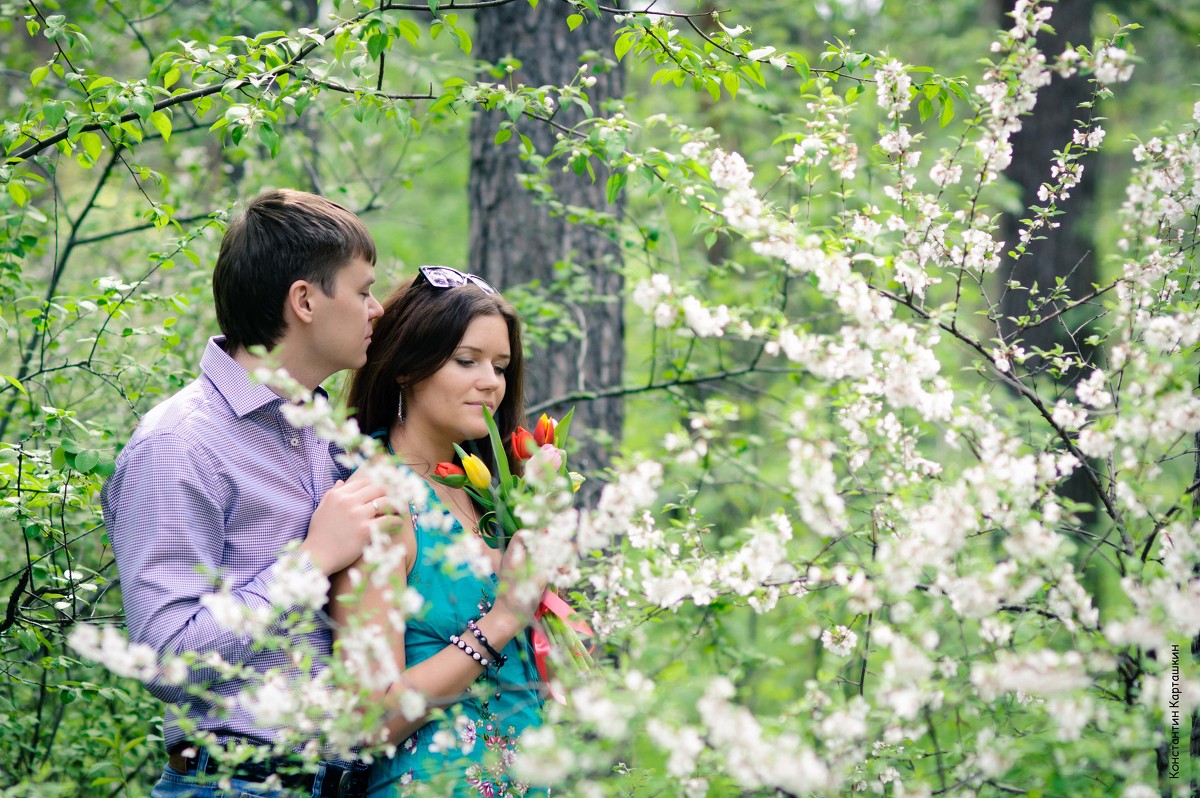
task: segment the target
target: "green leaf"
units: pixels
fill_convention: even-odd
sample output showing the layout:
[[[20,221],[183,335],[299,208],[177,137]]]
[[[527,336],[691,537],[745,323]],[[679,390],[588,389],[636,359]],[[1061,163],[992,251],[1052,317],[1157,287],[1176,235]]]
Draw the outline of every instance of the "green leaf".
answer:
[[[94,132],[90,131],[82,133],[79,140],[84,152],[90,159],[93,164],[99,159],[103,149],[103,142],[100,136]]]
[[[624,57],[637,41],[637,34],[633,32],[627,32],[619,37],[614,46],[614,52],[618,62]]]
[[[169,140],[172,130],[172,125],[170,116],[161,111],[155,111],[150,116],[150,122],[155,129],[161,134],[165,142]]]
[[[953,120],[955,113],[953,100],[948,95],[944,100],[939,122],[941,127],[943,127]]]
[[[21,183],[17,182],[10,182],[7,186],[8,192],[18,207],[22,207],[28,202],[31,197],[31,193],[28,188]],[[22,393],[26,393],[22,385],[13,378],[7,375],[3,375],[8,382],[18,388]]]
[[[509,480],[511,475],[503,443],[501,439],[493,416],[487,406],[483,404],[483,412],[485,419],[494,453],[499,476],[502,482]]]
[[[498,130],[494,138],[494,144],[498,145],[502,144],[510,139],[512,135],[512,129],[508,127],[505,127]]]
[[[922,97],[918,104],[919,117],[922,122],[926,121],[933,113],[933,105],[927,97],[922,96]]]
[[[736,97],[739,86],[739,81],[735,72],[726,72],[722,78],[722,84],[731,97]]]
[[[32,86],[36,87],[49,73],[49,65],[44,65],[34,69],[31,73],[30,78]]]
[[[147,121],[155,109],[152,98],[148,95],[143,93],[138,93],[133,96],[130,102],[130,109],[143,121]]]
[[[949,90],[964,100],[969,100],[969,96],[964,88],[956,80],[948,83]]]
[[[87,449],[78,453],[75,458],[75,469],[82,473],[88,473],[99,464],[99,455],[95,450]]]
[[[397,22],[396,27],[399,33],[412,44],[416,44],[419,40],[420,34],[420,27],[410,20],[402,19]]]
[[[79,46],[85,55],[90,57],[92,54],[92,47],[90,41],[87,36],[77,29],[76,30],[73,35],[73,44]]]
[[[766,85],[761,73],[760,65],[756,63],[750,63],[739,66],[739,71],[748,79],[757,85],[765,88]]]
[[[572,407],[562,419],[558,423],[555,428],[554,443],[555,447],[566,450],[569,437],[569,433],[573,417],[575,407]]]
[[[584,22],[584,17],[580,14],[572,14],[567,17],[567,24],[570,30],[574,30]]]
[[[367,47],[372,60],[377,60],[380,56],[387,48],[389,37],[383,33],[376,33],[368,39]]]
[[[165,88],[169,88],[177,82],[181,76],[181,70],[177,67],[173,67],[163,76],[163,85]]]
[[[467,31],[460,27],[454,27],[453,32],[459,42],[460,50],[465,54],[469,55],[472,51],[473,43]]]
[[[113,474],[115,470],[115,459],[109,455],[101,454],[97,465],[93,470],[94,473],[101,477],[107,478]]]
[[[258,137],[261,143],[268,148],[272,157],[275,157],[278,153],[280,142],[280,136],[270,124],[263,124],[257,129]]]
[[[143,137],[143,133],[141,129],[131,121],[123,122],[118,127],[124,131],[136,142],[140,143]]]
[[[714,101],[717,102],[721,99],[721,85],[719,81],[714,78],[706,78],[704,84],[706,89]]]
[[[28,395],[27,391],[20,381],[14,377],[6,374],[4,375],[0,375],[3,379],[18,390],[23,394]],[[13,185],[20,185],[20,184],[9,184],[10,194]],[[28,195],[28,191],[26,188],[26,192]]]
[[[811,78],[811,69],[807,59],[797,53],[789,53],[791,62],[800,78],[802,84],[807,84]]]
[[[526,108],[526,98],[518,96],[503,103],[501,107],[508,115],[512,121],[516,121],[524,112]]]
[[[66,104],[54,101],[49,101],[43,106],[42,113],[44,122],[48,127],[56,128],[62,120],[67,110]]]
[[[619,195],[620,191],[627,183],[627,175],[624,171],[611,174],[608,179],[606,185],[606,199],[609,204],[615,203]]]

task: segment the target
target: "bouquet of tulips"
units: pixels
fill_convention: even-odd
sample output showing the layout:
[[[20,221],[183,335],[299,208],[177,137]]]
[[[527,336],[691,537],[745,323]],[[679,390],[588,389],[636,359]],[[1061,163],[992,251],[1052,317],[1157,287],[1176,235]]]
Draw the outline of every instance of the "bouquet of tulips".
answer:
[[[480,457],[454,445],[462,465],[438,463],[430,477],[437,482],[466,491],[484,510],[479,526],[480,535],[489,547],[503,549],[514,534],[523,527],[516,515],[516,508],[521,497],[533,495],[533,488],[524,478],[512,473],[504,445],[490,410],[484,405],[483,411],[498,474],[493,475]],[[580,634],[591,636],[592,632],[585,622],[569,619],[575,611],[556,594],[547,589],[535,614],[533,641],[537,666],[543,681],[547,681],[546,659],[551,650],[558,650],[568,667],[581,674],[588,672],[594,665]],[[566,451],[573,408],[560,422],[543,413],[532,432],[519,426],[512,435],[511,450],[523,462],[533,458],[540,450],[554,463],[560,475],[570,482],[574,493],[585,478],[567,468]]]

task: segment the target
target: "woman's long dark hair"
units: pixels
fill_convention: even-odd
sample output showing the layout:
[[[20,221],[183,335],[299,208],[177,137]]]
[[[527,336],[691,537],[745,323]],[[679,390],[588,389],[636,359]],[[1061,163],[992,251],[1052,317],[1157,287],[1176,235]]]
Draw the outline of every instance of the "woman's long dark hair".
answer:
[[[523,348],[520,319],[511,304],[497,294],[490,294],[471,284],[447,288],[438,288],[417,277],[412,282],[398,287],[386,300],[382,317],[376,322],[365,365],[354,374],[350,385],[347,403],[363,432],[389,431],[396,420],[398,401],[403,394],[406,406],[413,386],[430,377],[447,363],[459,345],[469,324],[478,317],[491,315],[503,318],[508,328],[510,360],[505,372],[506,384],[505,394],[495,414],[497,424],[510,464],[519,474],[520,464],[511,451],[512,434],[519,425],[525,425],[523,384],[524,370]],[[494,474],[496,467],[489,440],[484,438],[461,443],[465,451],[478,453]]]

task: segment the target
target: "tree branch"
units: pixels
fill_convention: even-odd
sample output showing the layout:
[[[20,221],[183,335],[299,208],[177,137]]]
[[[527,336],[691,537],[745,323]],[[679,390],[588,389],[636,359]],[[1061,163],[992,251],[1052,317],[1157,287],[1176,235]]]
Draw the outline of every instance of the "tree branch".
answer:
[[[1030,402],[1047,423],[1053,428],[1058,437],[1072,454],[1078,459],[1088,479],[1111,519],[1120,527],[1125,553],[1132,556],[1134,552],[1133,543],[1124,529],[1120,513],[1114,505],[1103,487],[1099,476],[1067,432],[1054,421],[1051,414],[1038,394],[1020,381],[1007,374],[1000,373],[1000,378],[1011,388]],[[869,283],[871,289],[914,312],[927,321],[932,321],[937,326],[974,350],[990,363],[992,358],[978,341],[959,331],[955,325],[933,320],[932,315],[911,301]]]

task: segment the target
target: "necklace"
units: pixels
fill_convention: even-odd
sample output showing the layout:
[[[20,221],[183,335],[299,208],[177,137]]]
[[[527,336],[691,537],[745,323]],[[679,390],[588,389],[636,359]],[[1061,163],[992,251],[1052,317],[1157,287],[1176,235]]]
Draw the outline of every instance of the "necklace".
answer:
[[[449,500],[448,504],[455,510],[460,511],[465,518],[469,519],[471,523],[470,530],[475,535],[479,535],[478,521],[474,504],[467,498],[465,509],[458,501],[459,497],[464,496],[460,491],[449,489],[446,493]]]

